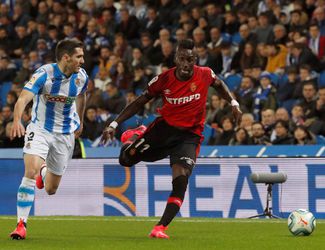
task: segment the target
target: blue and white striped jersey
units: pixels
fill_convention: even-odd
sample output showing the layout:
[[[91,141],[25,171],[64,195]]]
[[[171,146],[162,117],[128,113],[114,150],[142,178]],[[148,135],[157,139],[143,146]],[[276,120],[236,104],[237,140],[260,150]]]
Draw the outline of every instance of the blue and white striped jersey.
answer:
[[[60,70],[57,64],[48,64],[44,65],[34,72],[31,78],[24,87],[24,89],[33,92],[35,95],[33,99],[32,118],[32,122],[45,129],[50,132],[66,134],[72,133],[80,127],[80,120],[77,113],[75,100],[78,95],[82,94],[86,91],[88,83],[88,77],[84,69],[81,68],[78,73],[74,73],[70,77],[66,77]]]

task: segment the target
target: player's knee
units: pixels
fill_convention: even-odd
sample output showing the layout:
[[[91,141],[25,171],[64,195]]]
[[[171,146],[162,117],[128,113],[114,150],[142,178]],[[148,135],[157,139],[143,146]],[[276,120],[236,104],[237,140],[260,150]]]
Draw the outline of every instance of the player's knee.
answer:
[[[54,195],[56,193],[57,189],[58,188],[52,187],[45,187],[45,189],[48,195]]]
[[[30,179],[35,179],[38,174],[39,174],[37,170],[35,169],[27,169],[25,170],[25,174],[24,176]]]
[[[48,195],[54,195],[56,193],[56,189],[50,189],[46,190],[46,191]]]
[[[189,178],[192,172],[194,165],[190,165],[185,163],[179,162],[179,163],[172,165],[173,176],[173,180],[174,179],[179,176],[187,176],[185,177]]]
[[[119,157],[119,161],[120,165],[127,167],[131,167],[137,163],[138,161],[132,157],[127,153],[126,152],[122,152]]]
[[[121,154],[119,158],[119,163],[121,166],[130,167],[133,165],[131,160],[123,154]]]
[[[182,157],[178,162],[176,165],[177,165],[177,171],[180,173],[176,175],[185,175],[189,178],[195,165],[195,161],[192,159],[188,157]]]

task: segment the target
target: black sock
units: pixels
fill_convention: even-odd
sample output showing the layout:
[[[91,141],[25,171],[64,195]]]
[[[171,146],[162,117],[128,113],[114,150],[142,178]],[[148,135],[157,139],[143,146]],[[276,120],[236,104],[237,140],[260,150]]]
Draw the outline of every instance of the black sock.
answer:
[[[167,204],[164,212],[158,224],[156,225],[161,225],[166,226],[170,223],[177,214],[182,204],[186,190],[188,182],[188,177],[183,175],[181,175],[174,179],[172,183],[173,184],[173,188],[171,193],[167,201]]]

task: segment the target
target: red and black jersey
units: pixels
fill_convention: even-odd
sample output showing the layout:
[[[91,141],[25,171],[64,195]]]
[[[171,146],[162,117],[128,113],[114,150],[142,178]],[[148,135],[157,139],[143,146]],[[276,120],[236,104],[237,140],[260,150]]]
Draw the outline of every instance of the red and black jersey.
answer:
[[[172,126],[185,128],[200,136],[201,136],[203,131],[206,111],[206,103],[209,86],[217,77],[211,69],[207,67],[194,66],[194,72],[192,78],[186,81],[179,81],[175,75],[175,67],[153,78],[148,84],[148,94],[151,96],[162,96],[163,102],[163,107],[158,111],[167,123]]]

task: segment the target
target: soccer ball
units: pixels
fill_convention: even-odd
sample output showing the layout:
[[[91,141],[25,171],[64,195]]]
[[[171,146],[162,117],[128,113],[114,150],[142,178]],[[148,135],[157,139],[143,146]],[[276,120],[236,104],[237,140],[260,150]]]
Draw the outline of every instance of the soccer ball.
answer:
[[[297,235],[307,236],[311,234],[314,230],[316,226],[316,220],[313,214],[307,210],[303,209],[299,209],[294,211],[289,215],[288,220],[288,227],[290,232],[294,235],[299,236]]]

